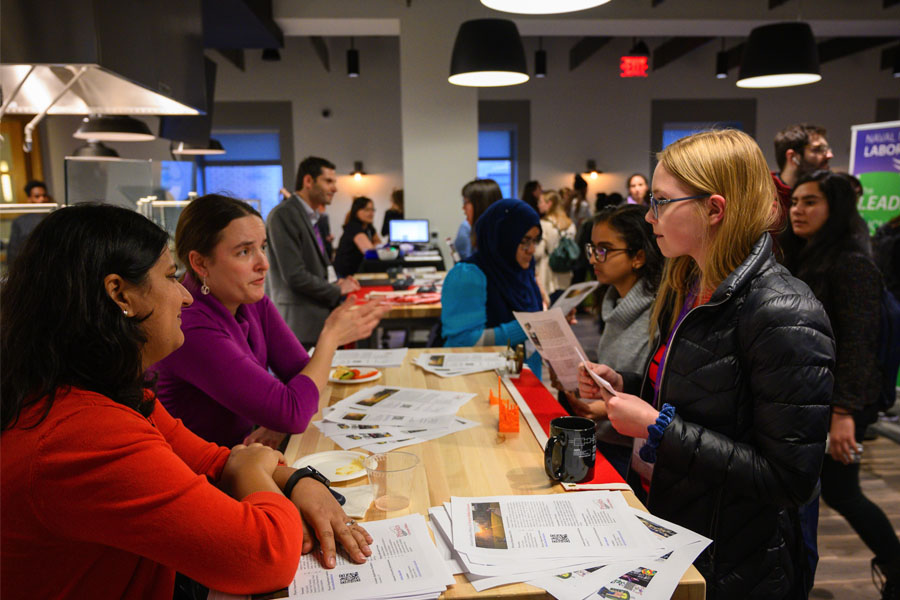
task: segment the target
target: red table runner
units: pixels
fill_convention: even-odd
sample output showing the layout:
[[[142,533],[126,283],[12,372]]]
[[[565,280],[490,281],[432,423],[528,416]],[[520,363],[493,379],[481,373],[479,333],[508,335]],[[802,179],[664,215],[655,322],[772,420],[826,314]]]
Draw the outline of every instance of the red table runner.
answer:
[[[528,369],[523,369],[518,379],[509,378],[526,403],[544,432],[549,436],[550,424],[552,419],[568,414],[538,378]],[[575,485],[579,486],[586,486],[608,484],[625,484],[623,479],[598,449],[597,454],[593,479]]]

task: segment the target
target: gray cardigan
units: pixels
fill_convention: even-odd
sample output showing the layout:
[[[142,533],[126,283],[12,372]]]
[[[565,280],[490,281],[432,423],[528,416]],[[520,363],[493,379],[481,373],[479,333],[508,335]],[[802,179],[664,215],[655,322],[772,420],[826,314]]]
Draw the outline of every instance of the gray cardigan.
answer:
[[[647,362],[649,351],[649,323],[651,307],[656,295],[647,293],[644,283],[639,281],[621,300],[616,289],[610,286],[604,296],[601,307],[601,315],[604,325],[597,349],[598,362],[605,364],[620,372],[643,372]]]
[[[604,323],[604,328],[597,347],[598,362],[609,366],[619,372],[628,372],[643,373],[649,358],[649,327],[651,308],[656,295],[647,293],[643,282],[639,281],[621,300],[615,287],[610,286],[605,293],[601,306],[601,316]],[[618,445],[631,447],[633,438],[624,436],[615,431],[608,420],[598,421],[597,436],[599,440]]]

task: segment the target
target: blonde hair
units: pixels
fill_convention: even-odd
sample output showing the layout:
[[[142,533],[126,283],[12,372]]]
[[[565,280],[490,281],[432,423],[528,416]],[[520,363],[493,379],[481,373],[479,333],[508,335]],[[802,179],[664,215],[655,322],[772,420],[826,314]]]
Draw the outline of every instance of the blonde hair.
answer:
[[[568,228],[571,224],[571,220],[566,213],[562,203],[562,199],[556,191],[550,190],[543,194],[544,199],[550,203],[550,206],[545,214],[545,218],[559,228],[563,230]]]
[[[773,228],[779,216],[774,183],[761,150],[752,137],[737,130],[727,129],[701,132],[676,141],[656,155],[660,165],[688,188],[692,195],[717,194],[726,198],[725,212],[715,231],[708,228],[703,233],[707,255],[702,271],[691,256],[683,256],[667,259],[651,320],[651,337],[662,314],[670,313],[669,330],[674,326],[689,289],[698,282],[700,291],[715,290],[747,257],[760,236]],[[705,204],[696,203],[696,210],[705,214]]]

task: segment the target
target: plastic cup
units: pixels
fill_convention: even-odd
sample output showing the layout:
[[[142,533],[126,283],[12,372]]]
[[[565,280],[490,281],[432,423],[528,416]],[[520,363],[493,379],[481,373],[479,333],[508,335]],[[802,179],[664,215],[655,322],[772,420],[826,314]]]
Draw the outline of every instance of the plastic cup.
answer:
[[[416,468],[419,463],[419,459],[416,455],[406,452],[393,451],[395,452],[373,454],[365,459],[364,463],[370,484],[374,487],[375,507],[384,511],[395,511],[407,508],[410,502],[410,496]]]

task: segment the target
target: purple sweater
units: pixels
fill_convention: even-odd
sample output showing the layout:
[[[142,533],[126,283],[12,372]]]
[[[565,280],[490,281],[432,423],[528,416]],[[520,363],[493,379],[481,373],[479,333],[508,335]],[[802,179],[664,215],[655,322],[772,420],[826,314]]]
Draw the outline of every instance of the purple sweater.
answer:
[[[183,284],[193,296],[194,303],[182,311],[182,328],[185,339],[183,346],[150,368],[158,373],[157,395],[160,401],[173,416],[181,419],[190,430],[206,440],[229,447],[242,442],[256,424],[279,432],[298,433],[304,431],[318,408],[319,392],[314,382],[300,372],[311,359],[267,296],[253,304],[242,304],[234,317],[213,295],[201,295],[197,281],[188,274]]]

